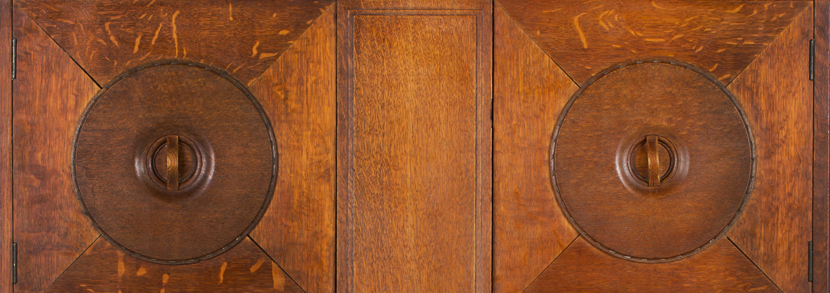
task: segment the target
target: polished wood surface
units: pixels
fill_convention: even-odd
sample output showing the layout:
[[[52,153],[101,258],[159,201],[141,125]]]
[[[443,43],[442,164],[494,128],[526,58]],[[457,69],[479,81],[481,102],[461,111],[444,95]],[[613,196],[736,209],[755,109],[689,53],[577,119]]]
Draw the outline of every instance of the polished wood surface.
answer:
[[[656,1],[600,0],[232,0],[194,4],[171,0],[15,0],[0,0],[0,118],[0,224],[0,292],[537,292],[827,292],[830,223],[830,0],[678,0]],[[236,78],[257,98],[270,122],[279,156],[279,172],[271,200],[255,228],[226,252],[190,265],[164,265],[136,258],[99,235],[84,213],[71,184],[72,140],[84,110],[98,90],[126,70],[161,59],[206,63]],[[756,148],[757,170],[752,191],[734,226],[703,249],[679,258],[648,263],[626,260],[604,252],[579,233],[565,215],[551,182],[551,138],[565,104],[588,80],[612,65],[650,58],[684,62],[728,86],[746,113]],[[158,137],[160,149],[143,168],[154,172],[162,189],[173,192],[190,187],[200,161],[187,137],[163,132]],[[676,153],[657,136],[645,135],[630,156],[628,172],[646,188],[671,187]],[[18,39],[17,80],[9,81],[9,41],[13,32]],[[11,241],[20,244],[19,284],[11,285]],[[816,39],[816,81],[807,80],[808,39]],[[639,217],[683,218],[693,215],[640,207]],[[575,134],[582,140],[599,133],[613,135],[612,127],[596,127]],[[586,190],[594,187],[599,176],[593,173],[573,180]],[[676,247],[653,243],[634,247],[647,254]],[[107,149],[119,134],[114,131],[97,140],[98,149]],[[808,241],[814,246],[812,283],[807,280]],[[603,229],[620,224],[620,216],[599,215]],[[621,99],[654,80],[631,81]],[[726,151],[723,143],[710,145],[711,155],[722,157]],[[693,234],[706,220],[675,229]],[[625,236],[640,228],[635,225],[611,231]],[[642,104],[616,107],[631,115]],[[230,156],[242,165],[255,164],[242,155]],[[598,214],[604,201],[593,201],[590,213]],[[713,103],[702,103],[699,108],[710,114]],[[716,209],[694,213],[700,220]],[[576,146],[587,153],[593,142]],[[723,172],[723,168],[705,168],[704,172]]]
[[[14,239],[18,244],[18,259],[26,260],[18,265],[18,282],[14,287],[14,292],[41,292],[89,246],[98,236],[79,204],[73,187],[70,166],[72,143],[79,118],[88,102],[95,94],[98,88],[92,80],[19,8],[14,8],[14,34],[17,39],[17,78],[13,81],[14,115],[13,151],[14,213]]]
[[[813,102],[812,83],[809,79],[809,41],[812,37],[812,11],[807,10],[799,15],[792,24],[777,37],[754,62],[746,68],[728,87],[735,95],[745,112],[752,128],[755,139],[757,160],[755,185],[742,216],[728,234],[729,238],[779,287],[785,292],[805,292],[810,290],[810,284],[805,276],[808,263],[807,242],[811,240],[811,230],[813,131]]]
[[[567,76],[517,25],[498,5],[494,14],[494,124],[493,174],[494,186],[494,244],[493,292],[519,292],[525,289],[578,235],[563,215],[555,198],[551,184],[549,167],[550,141],[556,122],[563,107],[570,97],[578,88]]]
[[[20,5],[69,54],[102,86],[123,71],[140,64],[160,59],[183,59],[206,63],[230,72],[246,84],[264,72],[307,28],[331,0],[307,1],[280,0],[276,1],[209,1],[196,5],[186,2],[167,0],[118,1],[114,0],[83,2],[58,0],[21,0]]]
[[[515,0],[511,1],[497,1],[520,26],[577,82],[581,84],[595,74],[612,65],[635,59],[665,57],[676,58],[705,69],[722,82],[727,83],[736,77],[796,17],[811,6],[810,1],[672,1],[631,1],[625,0],[603,1],[572,0],[560,1],[531,0]]]
[[[558,199],[566,214],[585,239],[605,251],[628,260],[654,262],[672,261],[694,254],[722,236],[738,216],[751,189],[753,162],[751,135],[745,120],[730,94],[722,85],[698,69],[685,64],[663,61],[630,62],[613,67],[597,75],[577,92],[566,107],[552,138],[551,176]],[[650,178],[638,178],[627,164],[635,147],[652,140],[656,150],[658,138],[670,148],[675,165],[659,186],[652,186]]]
[[[781,292],[778,288],[760,271],[726,238],[722,238],[709,248],[696,255],[675,262],[656,264],[637,263],[617,258],[602,252],[580,237],[563,252],[524,292],[532,293],[537,292]]]
[[[489,6],[481,5],[479,10],[373,10],[360,9],[385,4],[372,1],[354,1],[340,4],[338,15],[338,105],[338,268],[338,291],[347,292],[397,291],[402,292],[490,292],[490,149],[491,143],[490,116],[490,77],[491,35]],[[412,9],[427,8],[430,4],[411,3]],[[398,2],[388,1],[391,9]]]
[[[0,132],[0,219],[3,219],[0,223],[0,293],[12,292],[12,269],[10,265],[12,261],[13,225],[12,217],[13,207],[12,178],[13,174],[12,170],[12,105],[11,58],[0,58],[0,96]],[[12,0],[0,0],[0,56],[11,56],[12,25]]]
[[[335,38],[334,5],[329,5],[326,10],[294,44],[267,71],[250,85],[251,92],[258,97],[273,126],[280,156],[280,172],[275,193],[268,209],[258,225],[249,235],[307,292],[333,292],[335,284],[335,265],[334,260],[335,246],[335,122]]]
[[[211,258],[235,245],[255,227],[269,205],[275,186],[278,173],[278,153],[270,121],[255,98],[244,85],[223,71],[203,64],[163,61],[134,68],[121,75],[99,93],[83,115],[75,139],[72,168],[80,203],[105,238],[131,255],[145,260],[167,264],[186,264]],[[182,177],[176,188],[171,190],[170,175],[165,183],[158,166],[153,165],[164,144],[168,151],[172,149],[171,136],[196,154],[195,171],[190,178]],[[108,141],[106,149],[101,147],[101,141]]]
[[[812,288],[812,292],[828,292],[828,281],[830,273],[828,269],[828,240],[830,225],[830,73],[830,0],[815,1],[814,33],[816,60],[813,92],[814,96],[813,109],[813,198],[813,229],[812,238],[814,250],[814,266]]]
[[[45,292],[222,292],[280,292],[303,293],[304,291],[274,262],[248,238],[244,238],[242,242],[226,253],[210,260],[187,266],[168,266],[144,261],[131,257],[100,238],[74,262]]]

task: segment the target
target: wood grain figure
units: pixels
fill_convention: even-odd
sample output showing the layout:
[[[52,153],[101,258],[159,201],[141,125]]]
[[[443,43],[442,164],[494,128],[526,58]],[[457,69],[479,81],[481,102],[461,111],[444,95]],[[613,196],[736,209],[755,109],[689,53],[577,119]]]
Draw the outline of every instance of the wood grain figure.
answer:
[[[811,240],[812,212],[813,122],[807,117],[813,117],[813,100],[812,83],[809,79],[809,41],[812,37],[812,11],[808,10],[799,15],[791,25],[727,87],[733,92],[745,111],[754,135],[756,147],[755,153],[757,161],[754,188],[741,217],[728,234],[729,238],[779,287],[785,292],[805,292],[811,290],[807,276],[808,254],[807,243]]]
[[[276,190],[269,208],[256,228],[252,231],[251,236],[306,292],[330,292],[334,291],[335,171],[335,38],[334,5],[331,5],[291,47],[264,73],[250,85],[251,92],[258,98],[271,120],[280,153],[280,173]]]
[[[128,2],[112,0],[89,2],[80,2],[56,0],[24,0],[19,4],[68,53],[102,86],[123,71],[137,65],[160,59],[180,58],[209,64],[232,73],[244,83],[248,83],[267,69],[306,29],[321,13],[330,0],[310,1],[208,1],[194,5],[188,2],[168,0],[145,0]]]
[[[455,10],[417,10],[438,5],[428,1],[410,3],[365,1],[350,1],[339,5],[338,16],[338,195],[337,287],[344,292],[396,291],[401,292],[490,292],[491,134],[490,122],[491,54],[491,14],[489,5],[476,3],[475,9]],[[455,9],[466,7],[466,2],[450,6]]]
[[[236,0],[212,1],[149,0],[0,0],[0,292],[290,292],[294,293],[425,292],[828,292],[830,281],[830,0]]]
[[[500,7],[496,7],[494,17],[495,24],[494,33],[494,167],[494,275],[493,286],[494,292],[517,292],[526,288],[578,235],[562,214],[554,195],[550,180],[549,162],[550,140],[556,122],[565,103],[578,88],[567,76],[509,17]]]
[[[19,8],[15,6],[14,25],[14,35],[17,39],[17,76],[14,82],[14,127],[13,131],[14,153],[14,238],[18,245],[18,259],[25,259],[18,265],[18,282],[14,287],[14,292],[41,292],[83,252],[98,236],[79,204],[73,187],[70,168],[70,159],[73,140],[79,118],[89,101],[98,89],[94,82]]]
[[[636,59],[666,57],[679,59],[707,70],[718,79],[727,84],[733,79],[759,54],[799,15],[811,6],[811,1],[636,1],[618,0],[598,1],[576,0],[557,1],[535,0],[516,0],[512,1],[496,1],[563,69],[572,79],[581,84],[595,74],[612,65]]]
[[[224,254],[210,260],[184,266],[171,266],[152,263],[140,260],[127,255],[102,238],[99,239],[64,272],[45,292],[167,292],[281,292],[300,293],[304,292],[288,275],[248,238]]]

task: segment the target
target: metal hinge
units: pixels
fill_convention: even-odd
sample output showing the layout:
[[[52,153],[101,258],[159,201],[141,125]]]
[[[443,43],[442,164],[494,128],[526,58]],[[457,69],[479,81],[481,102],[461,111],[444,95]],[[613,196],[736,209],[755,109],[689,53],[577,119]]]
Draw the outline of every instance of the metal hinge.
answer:
[[[815,64],[815,39],[811,39],[810,41],[809,52],[809,80],[814,80]]]
[[[11,78],[12,80],[16,79],[16,54],[17,40],[12,38],[11,43]]]
[[[13,241],[12,250],[12,284],[16,284],[17,283],[18,261],[18,254],[17,243]]]
[[[808,282],[813,282],[813,242],[809,240],[808,245]]]

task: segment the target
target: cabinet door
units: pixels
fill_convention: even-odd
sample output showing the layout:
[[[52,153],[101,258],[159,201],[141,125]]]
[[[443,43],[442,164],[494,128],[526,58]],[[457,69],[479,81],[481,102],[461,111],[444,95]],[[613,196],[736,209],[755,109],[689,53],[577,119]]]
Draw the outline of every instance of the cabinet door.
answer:
[[[35,0],[14,2],[13,12],[13,35],[16,40],[16,78],[13,82],[12,116],[13,146],[3,150],[13,154],[13,233],[17,260],[15,292],[330,292],[334,290],[335,102],[335,13],[333,1],[208,1],[201,4],[158,0],[89,2]]]
[[[494,2],[494,292],[602,292],[625,291],[672,292],[758,291],[821,292],[827,291],[827,59],[827,2],[804,1],[551,1],[519,0]],[[811,73],[811,42],[815,37],[817,56],[816,73]]]

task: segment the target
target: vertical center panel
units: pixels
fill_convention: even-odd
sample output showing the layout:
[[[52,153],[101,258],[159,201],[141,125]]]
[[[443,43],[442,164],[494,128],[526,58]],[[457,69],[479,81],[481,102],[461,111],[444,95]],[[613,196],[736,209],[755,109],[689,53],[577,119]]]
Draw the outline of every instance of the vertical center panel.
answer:
[[[488,272],[490,260],[490,199],[491,139],[489,90],[481,90],[483,81],[489,85],[489,60],[483,70],[481,59],[491,49],[483,50],[480,41],[480,10],[347,10],[345,19],[340,19],[338,134],[338,292],[436,292],[477,292],[477,282],[489,282],[489,273],[484,277],[480,268],[485,262]]]

